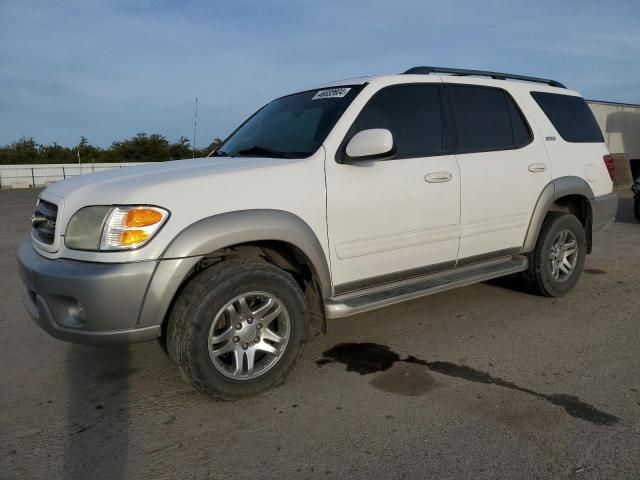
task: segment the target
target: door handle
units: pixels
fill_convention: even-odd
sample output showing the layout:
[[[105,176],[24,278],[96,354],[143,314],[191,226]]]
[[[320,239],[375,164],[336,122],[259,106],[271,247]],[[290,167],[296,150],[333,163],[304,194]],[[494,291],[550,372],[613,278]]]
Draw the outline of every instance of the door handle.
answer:
[[[538,173],[546,171],[547,167],[547,165],[543,163],[533,163],[528,165],[528,170],[533,173]]]
[[[425,175],[425,181],[429,183],[440,183],[449,182],[452,178],[452,173],[445,171],[438,172],[433,172]]]

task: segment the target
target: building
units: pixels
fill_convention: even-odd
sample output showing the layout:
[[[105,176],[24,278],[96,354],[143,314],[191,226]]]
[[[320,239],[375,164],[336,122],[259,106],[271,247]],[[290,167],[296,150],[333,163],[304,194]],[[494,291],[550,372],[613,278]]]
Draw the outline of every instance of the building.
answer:
[[[587,100],[604,135],[605,141],[615,159],[616,173],[616,188],[629,188],[633,179],[640,177],[640,105],[629,104],[601,101]]]

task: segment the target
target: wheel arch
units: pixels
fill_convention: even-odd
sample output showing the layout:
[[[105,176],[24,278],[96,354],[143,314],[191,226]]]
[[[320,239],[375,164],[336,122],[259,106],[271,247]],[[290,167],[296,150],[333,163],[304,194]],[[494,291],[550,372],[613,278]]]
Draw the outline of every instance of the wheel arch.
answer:
[[[289,212],[265,209],[230,212],[208,217],[192,224],[180,232],[165,250],[157,264],[153,277],[148,287],[138,321],[139,325],[164,323],[172,303],[182,288],[194,274],[228,257],[260,258],[284,269],[300,271],[300,264],[309,268],[309,276],[301,272],[296,279],[301,285],[310,304],[311,324],[320,331],[326,332],[326,320],[323,306],[324,300],[333,294],[328,263],[319,240],[309,225],[299,217]]]
[[[223,213],[202,219],[186,228],[175,237],[162,255],[163,259],[203,256],[226,247],[254,242],[269,241],[282,242],[296,248],[305,255],[322,289],[323,295],[331,296],[331,287],[330,272],[324,251],[319,240],[309,225],[297,215],[281,210],[257,209]]]
[[[587,239],[587,252],[590,253],[592,248],[592,234],[593,212],[592,202],[594,198],[593,190],[584,179],[574,176],[565,176],[553,180],[546,185],[539,197],[530,220],[523,247],[523,252],[528,253],[534,250],[537,241],[544,222],[549,212],[556,211],[564,211],[576,215],[584,226]]]

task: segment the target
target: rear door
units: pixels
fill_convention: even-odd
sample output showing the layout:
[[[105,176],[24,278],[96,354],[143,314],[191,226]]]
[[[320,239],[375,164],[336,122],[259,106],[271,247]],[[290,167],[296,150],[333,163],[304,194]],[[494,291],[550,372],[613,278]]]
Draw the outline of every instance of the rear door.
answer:
[[[355,119],[337,151],[329,150],[326,163],[328,228],[333,282],[338,293],[421,273],[427,269],[451,267],[455,262],[459,243],[460,178],[451,142],[447,119],[443,110],[445,96],[440,80],[434,77],[430,83],[393,85],[380,89],[370,97]],[[339,158],[350,138],[360,131],[372,128],[386,128],[393,134],[396,152],[390,159],[362,161],[348,164],[337,163],[333,153]]]
[[[568,176],[586,178],[595,196],[611,193],[613,184],[602,157],[609,154],[603,138],[602,133],[590,108],[583,98],[574,94],[564,94],[536,91],[532,91],[531,96],[541,110],[539,126],[547,138],[546,147],[551,156],[553,163],[553,178]]]
[[[541,141],[534,141],[534,132],[511,95],[506,90],[496,87],[466,84],[465,79],[452,80],[447,89],[452,106],[457,143],[457,157],[461,179],[461,236],[458,260],[460,265],[483,259],[515,252],[522,247],[531,214],[542,190],[551,179],[551,172],[546,151]]]

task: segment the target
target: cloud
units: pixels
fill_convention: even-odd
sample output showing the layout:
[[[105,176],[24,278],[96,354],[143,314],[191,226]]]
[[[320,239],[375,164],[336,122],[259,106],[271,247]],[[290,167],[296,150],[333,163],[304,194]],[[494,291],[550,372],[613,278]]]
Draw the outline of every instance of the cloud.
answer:
[[[41,143],[76,144],[82,134],[103,147],[115,139],[128,137],[140,131],[161,133],[173,139],[191,135],[194,97],[199,99],[199,142],[206,143],[215,136],[223,137],[252,112],[273,97],[333,79],[377,73],[394,73],[419,64],[493,69],[556,78],[592,98],[640,103],[640,68],[638,64],[640,8],[636,1],[618,2],[614,6],[593,2],[512,2],[499,0],[452,2],[366,0],[313,2],[267,1],[92,1],[42,2],[26,1],[0,3],[0,143],[8,143],[23,135],[33,136]]]

